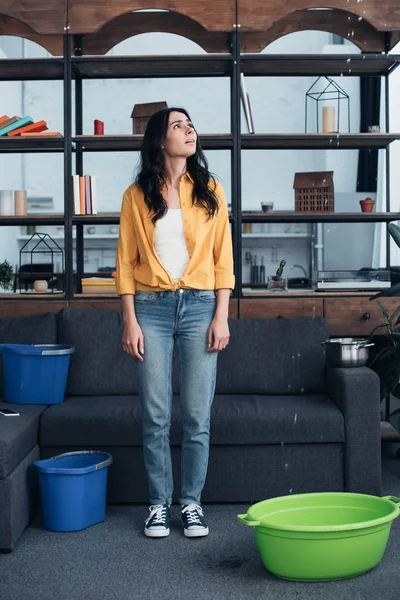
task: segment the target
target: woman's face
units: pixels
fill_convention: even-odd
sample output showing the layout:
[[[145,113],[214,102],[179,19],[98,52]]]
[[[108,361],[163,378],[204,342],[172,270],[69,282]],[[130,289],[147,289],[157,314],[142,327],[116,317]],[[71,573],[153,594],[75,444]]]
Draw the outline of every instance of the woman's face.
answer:
[[[173,111],[169,115],[168,127],[167,129],[166,138],[162,146],[164,152],[171,157],[181,157],[186,158],[194,154],[196,150],[197,135],[195,131],[192,123],[184,113]]]

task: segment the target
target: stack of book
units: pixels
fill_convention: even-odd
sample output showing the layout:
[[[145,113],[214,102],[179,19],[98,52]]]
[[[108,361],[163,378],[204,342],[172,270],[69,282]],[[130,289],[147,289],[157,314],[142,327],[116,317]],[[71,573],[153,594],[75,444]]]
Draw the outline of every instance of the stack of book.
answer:
[[[74,215],[93,215],[97,214],[97,202],[96,179],[95,175],[87,175],[81,176],[77,175],[73,175],[73,197]]]
[[[91,277],[93,278],[81,278],[82,288],[82,293],[87,294],[104,294],[102,293],[111,294],[116,294],[115,279],[111,278]]]
[[[61,133],[57,132],[48,131],[47,123],[43,120],[36,122],[29,116],[22,117],[16,116],[10,118],[7,114],[0,117],[0,136],[14,137],[19,136],[35,136],[62,137]]]

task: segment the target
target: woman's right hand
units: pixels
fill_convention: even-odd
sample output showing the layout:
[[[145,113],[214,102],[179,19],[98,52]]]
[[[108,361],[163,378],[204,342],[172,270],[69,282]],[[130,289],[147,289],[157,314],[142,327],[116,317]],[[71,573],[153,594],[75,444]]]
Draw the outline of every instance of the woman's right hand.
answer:
[[[144,353],[144,339],[142,331],[138,323],[134,323],[130,324],[125,323],[123,331],[122,344],[123,350],[130,355],[134,356],[136,358],[141,361],[143,361],[143,356],[140,355]]]

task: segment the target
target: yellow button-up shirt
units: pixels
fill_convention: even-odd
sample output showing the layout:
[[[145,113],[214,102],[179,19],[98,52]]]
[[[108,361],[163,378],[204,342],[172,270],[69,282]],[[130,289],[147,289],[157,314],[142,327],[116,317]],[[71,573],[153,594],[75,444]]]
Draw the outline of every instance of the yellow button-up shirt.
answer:
[[[222,186],[218,182],[215,190],[219,208],[218,213],[209,219],[205,208],[192,204],[193,181],[190,174],[181,177],[180,189],[183,229],[190,261],[180,279],[176,283],[172,278],[154,249],[155,224],[151,220],[154,213],[150,212],[144,200],[144,195],[138,183],[133,184],[124,192],[120,217],[120,229],[116,262],[117,270],[116,287],[118,295],[135,294],[136,290],[153,291],[175,290],[179,288],[190,288],[206,290],[225,288],[233,289],[235,283],[231,234],[227,206]]]

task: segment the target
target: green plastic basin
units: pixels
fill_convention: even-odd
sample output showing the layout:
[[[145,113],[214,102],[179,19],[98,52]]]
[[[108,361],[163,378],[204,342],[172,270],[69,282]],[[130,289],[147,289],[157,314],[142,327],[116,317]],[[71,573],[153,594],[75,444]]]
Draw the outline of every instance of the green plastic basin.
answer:
[[[272,573],[282,578],[300,581],[323,581],[341,579],[358,575],[375,567],[381,560],[386,547],[392,522],[400,513],[400,498],[391,496],[383,497],[351,493],[310,493],[273,498],[252,505],[245,514],[238,515],[239,520],[246,525],[255,527],[256,540],[264,566]]]

